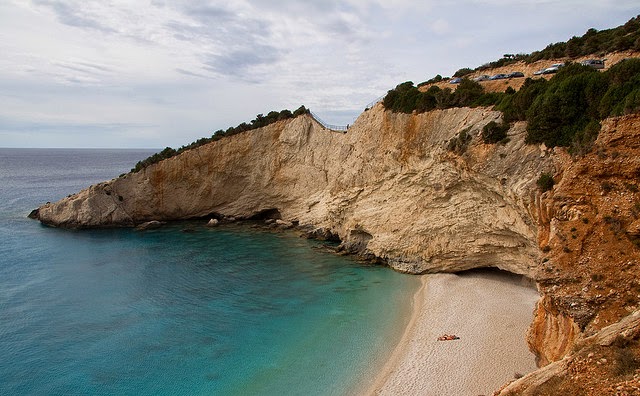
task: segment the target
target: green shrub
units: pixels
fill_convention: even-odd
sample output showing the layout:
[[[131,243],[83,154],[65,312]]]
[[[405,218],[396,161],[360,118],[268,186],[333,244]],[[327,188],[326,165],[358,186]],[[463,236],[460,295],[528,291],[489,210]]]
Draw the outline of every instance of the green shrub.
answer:
[[[494,121],[491,121],[483,127],[481,135],[482,139],[485,144],[494,144],[499,142],[503,140],[507,137],[507,132],[509,128],[509,124],[503,123],[498,123]]]
[[[185,151],[193,149],[208,143],[222,139],[224,137],[233,135],[262,127],[266,126],[278,121],[309,113],[309,110],[303,105],[292,113],[290,110],[283,110],[279,112],[273,111],[269,112],[266,117],[262,114],[258,114],[255,119],[248,124],[244,122],[235,127],[231,127],[224,131],[220,130],[215,131],[212,136],[208,138],[204,137],[187,145],[183,146],[178,149],[167,147],[160,152],[156,153],[145,159],[137,163],[131,170],[132,173],[138,172],[150,165],[160,161],[177,155]]]
[[[470,106],[484,94],[484,89],[479,83],[465,78],[460,83],[457,88],[453,93],[452,103],[454,107],[463,107]]]
[[[430,90],[426,92],[420,92],[417,96],[415,102],[415,110],[419,112],[426,112],[435,109],[437,106],[437,101],[435,97],[435,93],[433,92],[438,92],[440,90],[436,85],[430,88],[437,88],[434,90]]]
[[[639,191],[638,187],[636,184],[628,183],[625,182],[624,184],[627,189],[628,190],[633,193],[635,193]]]
[[[599,72],[589,67],[570,63],[550,79],[526,79],[520,90],[507,89],[504,93],[486,93],[480,84],[464,78],[454,91],[449,87],[442,89],[432,85],[426,92],[420,92],[410,81],[399,85],[388,93],[383,102],[386,109],[396,112],[410,113],[457,107],[492,106],[503,113],[504,124],[516,121],[527,121],[527,133],[525,141],[532,144],[545,143],[546,147],[565,146],[575,155],[583,155],[591,150],[600,129],[600,121],[608,117],[640,112],[640,59],[628,59],[613,66],[605,72]],[[544,50],[528,54],[505,54],[502,59],[476,68],[497,67],[523,60],[529,62],[568,56],[575,57],[606,51],[628,49],[637,46],[640,50],[640,15],[618,28],[600,31],[589,29],[582,37],[573,37],[565,43],[550,44]],[[492,142],[500,136],[499,129],[490,131],[483,131],[488,141]],[[468,68],[461,68],[454,76],[465,76],[473,71]],[[432,79],[420,85],[447,80],[438,75]]]
[[[469,144],[473,137],[469,134],[471,128],[467,128],[460,132],[459,132],[457,136],[450,139],[447,146],[448,150],[455,153],[459,155],[463,154],[466,150]]]
[[[593,120],[588,123],[584,129],[579,131],[574,135],[569,151],[572,154],[578,156],[582,156],[588,153],[592,150],[594,143],[599,133],[601,126],[598,121]]]
[[[385,108],[395,112],[411,113],[412,111],[416,109],[416,101],[420,93],[417,87],[414,86],[412,81],[408,81],[401,84],[397,85],[395,89],[389,91],[383,100],[383,104]]]
[[[605,194],[611,192],[613,189],[614,191],[614,186],[611,182],[607,181],[603,181],[601,184],[601,187],[603,191]]]
[[[458,70],[453,74],[453,77],[463,77],[474,72],[474,70],[469,68],[462,68]]]
[[[536,51],[528,55],[524,55],[522,59],[529,63],[544,59],[555,59],[565,57],[573,58],[583,56],[599,53],[604,53],[614,51],[619,51],[634,50],[640,38],[640,15],[631,19],[624,25],[611,29],[599,31],[595,29],[591,28],[581,37],[573,37],[566,42],[562,42],[549,44],[546,48],[540,51]]]
[[[587,87],[599,80],[597,71],[589,67],[573,64],[564,68],[555,76],[551,80],[545,91],[537,96],[530,108],[526,111],[527,125],[527,143],[545,143],[548,147],[561,146],[569,146],[575,134],[586,127],[589,122],[589,105],[592,98],[587,96]]]
[[[640,60],[627,60],[625,66],[613,67],[607,72],[598,72],[590,68],[576,64],[571,64],[561,70],[550,81],[540,83],[526,82],[522,89],[509,101],[505,101],[497,107],[504,112],[504,119],[508,121],[521,119],[524,109],[524,119],[528,121],[526,142],[531,143],[545,143],[548,147],[559,146],[570,146],[573,153],[582,154],[590,150],[600,128],[599,121],[607,117],[640,111]]]
[[[542,173],[538,180],[537,181],[537,185],[542,192],[544,192],[548,191],[552,189],[554,185],[554,180],[551,174],[547,173]]]
[[[502,111],[505,122],[522,121],[527,119],[526,113],[538,96],[546,91],[548,83],[546,79],[535,79],[527,78],[520,89],[515,94],[505,96],[503,101],[496,106],[496,109]]]
[[[428,80],[418,84],[418,87],[421,87],[425,85],[437,83],[442,81],[443,79],[443,77],[439,74],[436,75],[436,76]]]
[[[489,62],[481,65],[474,70],[479,71],[487,69],[500,67],[515,63],[522,60],[525,60],[528,55],[524,54],[504,54],[502,58],[496,61]]]
[[[477,106],[486,107],[493,106],[497,105],[506,99],[504,93],[494,92],[484,93],[479,97],[471,103],[471,107],[479,107]]]
[[[411,113],[415,111],[419,113],[429,111],[437,108],[444,109],[456,107],[460,107],[484,105],[491,105],[499,102],[502,98],[502,94],[493,93],[489,94],[484,93],[483,87],[478,83],[464,78],[455,91],[450,88],[441,89],[437,86],[431,86],[423,93],[409,81],[397,85],[394,89],[389,91],[383,100],[383,104],[385,108],[394,112]]]

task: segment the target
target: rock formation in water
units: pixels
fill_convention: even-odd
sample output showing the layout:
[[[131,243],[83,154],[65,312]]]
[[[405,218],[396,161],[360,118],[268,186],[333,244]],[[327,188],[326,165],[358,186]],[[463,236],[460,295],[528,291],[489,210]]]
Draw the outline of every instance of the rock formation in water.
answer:
[[[605,121],[593,152],[581,158],[573,159],[564,150],[524,144],[525,124],[516,122],[508,132],[508,143],[485,145],[479,137],[482,127],[502,114],[485,108],[458,108],[418,114],[395,114],[378,105],[363,113],[346,134],[325,130],[309,114],[212,142],[108,182],[97,184],[58,202],[41,206],[34,215],[48,225],[75,228],[141,225],[146,222],[198,218],[270,218],[308,230],[311,235],[340,237],[343,250],[381,259],[397,270],[410,273],[455,272],[478,267],[496,267],[535,279],[542,294],[527,340],[543,368],[505,387],[503,394],[551,394],[561,388],[568,394],[584,388],[603,392],[611,387],[625,389],[640,365],[639,351],[640,325],[636,319],[640,301],[640,255],[638,247],[640,235],[640,115],[630,115]],[[553,174],[557,184],[550,192],[540,193],[535,182],[544,171]],[[457,150],[451,151],[449,142],[462,139]]]
[[[275,216],[302,226],[317,228],[339,236],[345,249],[379,257],[399,271],[416,273],[463,270],[476,267],[496,266],[517,273],[531,276],[539,254],[536,238],[536,179],[542,171],[553,170],[550,154],[541,148],[524,144],[524,125],[516,125],[510,132],[510,141],[503,145],[484,145],[477,137],[485,124],[500,117],[500,113],[482,108],[463,108],[435,111],[418,115],[392,114],[379,105],[362,114],[346,134],[325,130],[307,115],[213,142],[150,166],[142,171],[93,186],[58,202],[40,207],[37,215],[43,223],[64,227],[133,226],[151,220],[174,220],[209,216],[245,218]],[[461,156],[448,150],[448,142],[463,131],[475,138]]]

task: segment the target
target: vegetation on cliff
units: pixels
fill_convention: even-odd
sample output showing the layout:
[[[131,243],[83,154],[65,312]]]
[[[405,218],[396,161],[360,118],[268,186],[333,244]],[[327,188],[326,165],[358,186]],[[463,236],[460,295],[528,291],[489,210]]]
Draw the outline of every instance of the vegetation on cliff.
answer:
[[[640,16],[636,16],[624,24],[618,27],[599,31],[592,28],[580,37],[574,36],[566,42],[551,43],[541,51],[535,51],[530,54],[505,54],[501,59],[484,64],[474,69],[477,71],[499,67],[511,64],[520,61],[531,63],[541,60],[545,60],[563,58],[574,58],[596,54],[602,54],[615,51],[625,51],[629,50],[640,51]],[[455,76],[461,77],[467,71],[472,69],[464,68],[457,71]]]
[[[528,79],[518,93],[509,88],[505,93],[485,92],[479,83],[463,78],[455,90],[433,85],[423,92],[420,87],[446,80],[439,75],[416,86],[410,81],[401,84],[388,92],[383,101],[385,108],[394,112],[411,113],[458,107],[495,106],[504,113],[504,122],[527,121],[527,143],[544,143],[548,146],[571,146],[574,153],[583,153],[588,151],[596,137],[600,126],[599,121],[607,117],[640,111],[640,60],[631,59],[613,67],[607,72],[599,73],[592,69],[576,65],[569,65],[548,81],[541,79]],[[636,16],[620,27],[599,31],[590,28],[583,36],[572,38],[566,42],[549,44],[545,49],[528,54],[506,54],[499,60],[487,63],[474,69],[462,68],[455,73],[453,77],[464,77],[476,71],[502,66],[521,61],[529,63],[544,59],[570,58],[613,51],[640,50],[640,16]],[[205,137],[176,149],[169,147],[137,163],[131,172],[137,172],[154,163],[227,136],[263,127],[278,121],[310,112],[303,105],[293,112],[286,110],[269,112],[266,116],[259,114],[249,123],[244,122],[235,127],[217,131],[210,137]],[[482,136],[485,143],[496,143],[506,138],[505,124],[491,126],[489,130],[484,130]]]
[[[442,109],[458,107],[471,107],[491,105],[498,103],[501,98],[501,94],[489,93],[485,93],[483,87],[478,83],[467,79],[463,79],[455,91],[449,88],[442,89],[435,85],[430,87],[423,92],[410,81],[400,84],[394,89],[389,91],[383,100],[383,104],[385,108],[394,112],[411,113],[415,111],[419,113],[425,112],[436,109]]]
[[[542,78],[527,79],[519,91],[508,89],[503,93],[487,93],[479,83],[464,78],[455,91],[448,88],[442,89],[434,85],[423,92],[409,81],[401,84],[389,91],[383,101],[385,108],[394,112],[411,113],[458,107],[492,106],[503,112],[504,122],[527,121],[527,142],[534,144],[545,143],[548,147],[561,146],[569,147],[576,155],[588,152],[600,129],[600,121],[608,117],[640,112],[640,59],[628,59],[615,65],[605,72],[600,72],[592,68],[573,63],[563,68],[548,81]],[[485,143],[497,143],[506,137],[505,125],[493,124],[483,130],[482,137]]]
[[[548,147],[561,146],[570,147],[576,153],[589,151],[590,146],[597,136],[600,126],[600,121],[608,117],[628,114],[640,111],[640,59],[629,59],[618,64],[603,73],[586,66],[571,64],[561,70],[550,80],[527,80],[520,90],[512,94],[505,94],[496,108],[503,111],[505,122],[527,121],[527,143],[545,143]]]
[[[497,143],[503,141],[507,138],[507,132],[510,126],[506,123],[498,123],[494,121],[490,121],[487,125],[484,126],[481,135],[484,143],[490,144]]]
[[[176,149],[168,147],[159,152],[154,154],[147,158],[138,162],[130,172],[138,172],[150,165],[160,161],[177,155],[185,151],[190,150],[211,142],[219,140],[225,137],[248,131],[267,126],[278,121],[297,117],[297,116],[309,113],[309,110],[303,105],[293,112],[286,109],[279,112],[275,111],[271,111],[265,116],[262,114],[258,114],[255,119],[248,123],[244,122],[235,127],[230,127],[225,130],[216,130],[211,137],[204,137],[194,142]]]

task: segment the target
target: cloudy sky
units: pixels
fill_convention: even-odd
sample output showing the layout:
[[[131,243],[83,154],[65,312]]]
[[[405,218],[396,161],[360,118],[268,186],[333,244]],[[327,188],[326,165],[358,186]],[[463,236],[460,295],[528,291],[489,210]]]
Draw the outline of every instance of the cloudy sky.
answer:
[[[273,110],[295,109],[303,103],[330,124],[348,124],[371,102],[402,81],[422,82],[437,74],[450,75],[461,67],[474,67],[501,57],[505,53],[530,52],[583,33],[589,28],[603,29],[618,26],[640,13],[638,0],[419,0],[191,0],[0,0],[0,147],[177,147]]]

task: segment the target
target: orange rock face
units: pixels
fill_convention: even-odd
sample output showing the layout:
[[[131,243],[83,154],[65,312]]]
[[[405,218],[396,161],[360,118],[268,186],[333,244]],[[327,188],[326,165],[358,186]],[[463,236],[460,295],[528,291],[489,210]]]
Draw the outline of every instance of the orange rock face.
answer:
[[[640,215],[640,114],[605,120],[593,151],[581,158],[571,158],[565,154],[557,156],[556,184],[552,191],[544,193],[540,202],[539,241],[543,254],[536,277],[539,289],[545,295],[538,304],[528,337],[529,345],[538,357],[538,364],[545,367],[506,387],[500,395],[544,395],[567,394],[602,395],[640,395],[640,256],[638,227]]]

